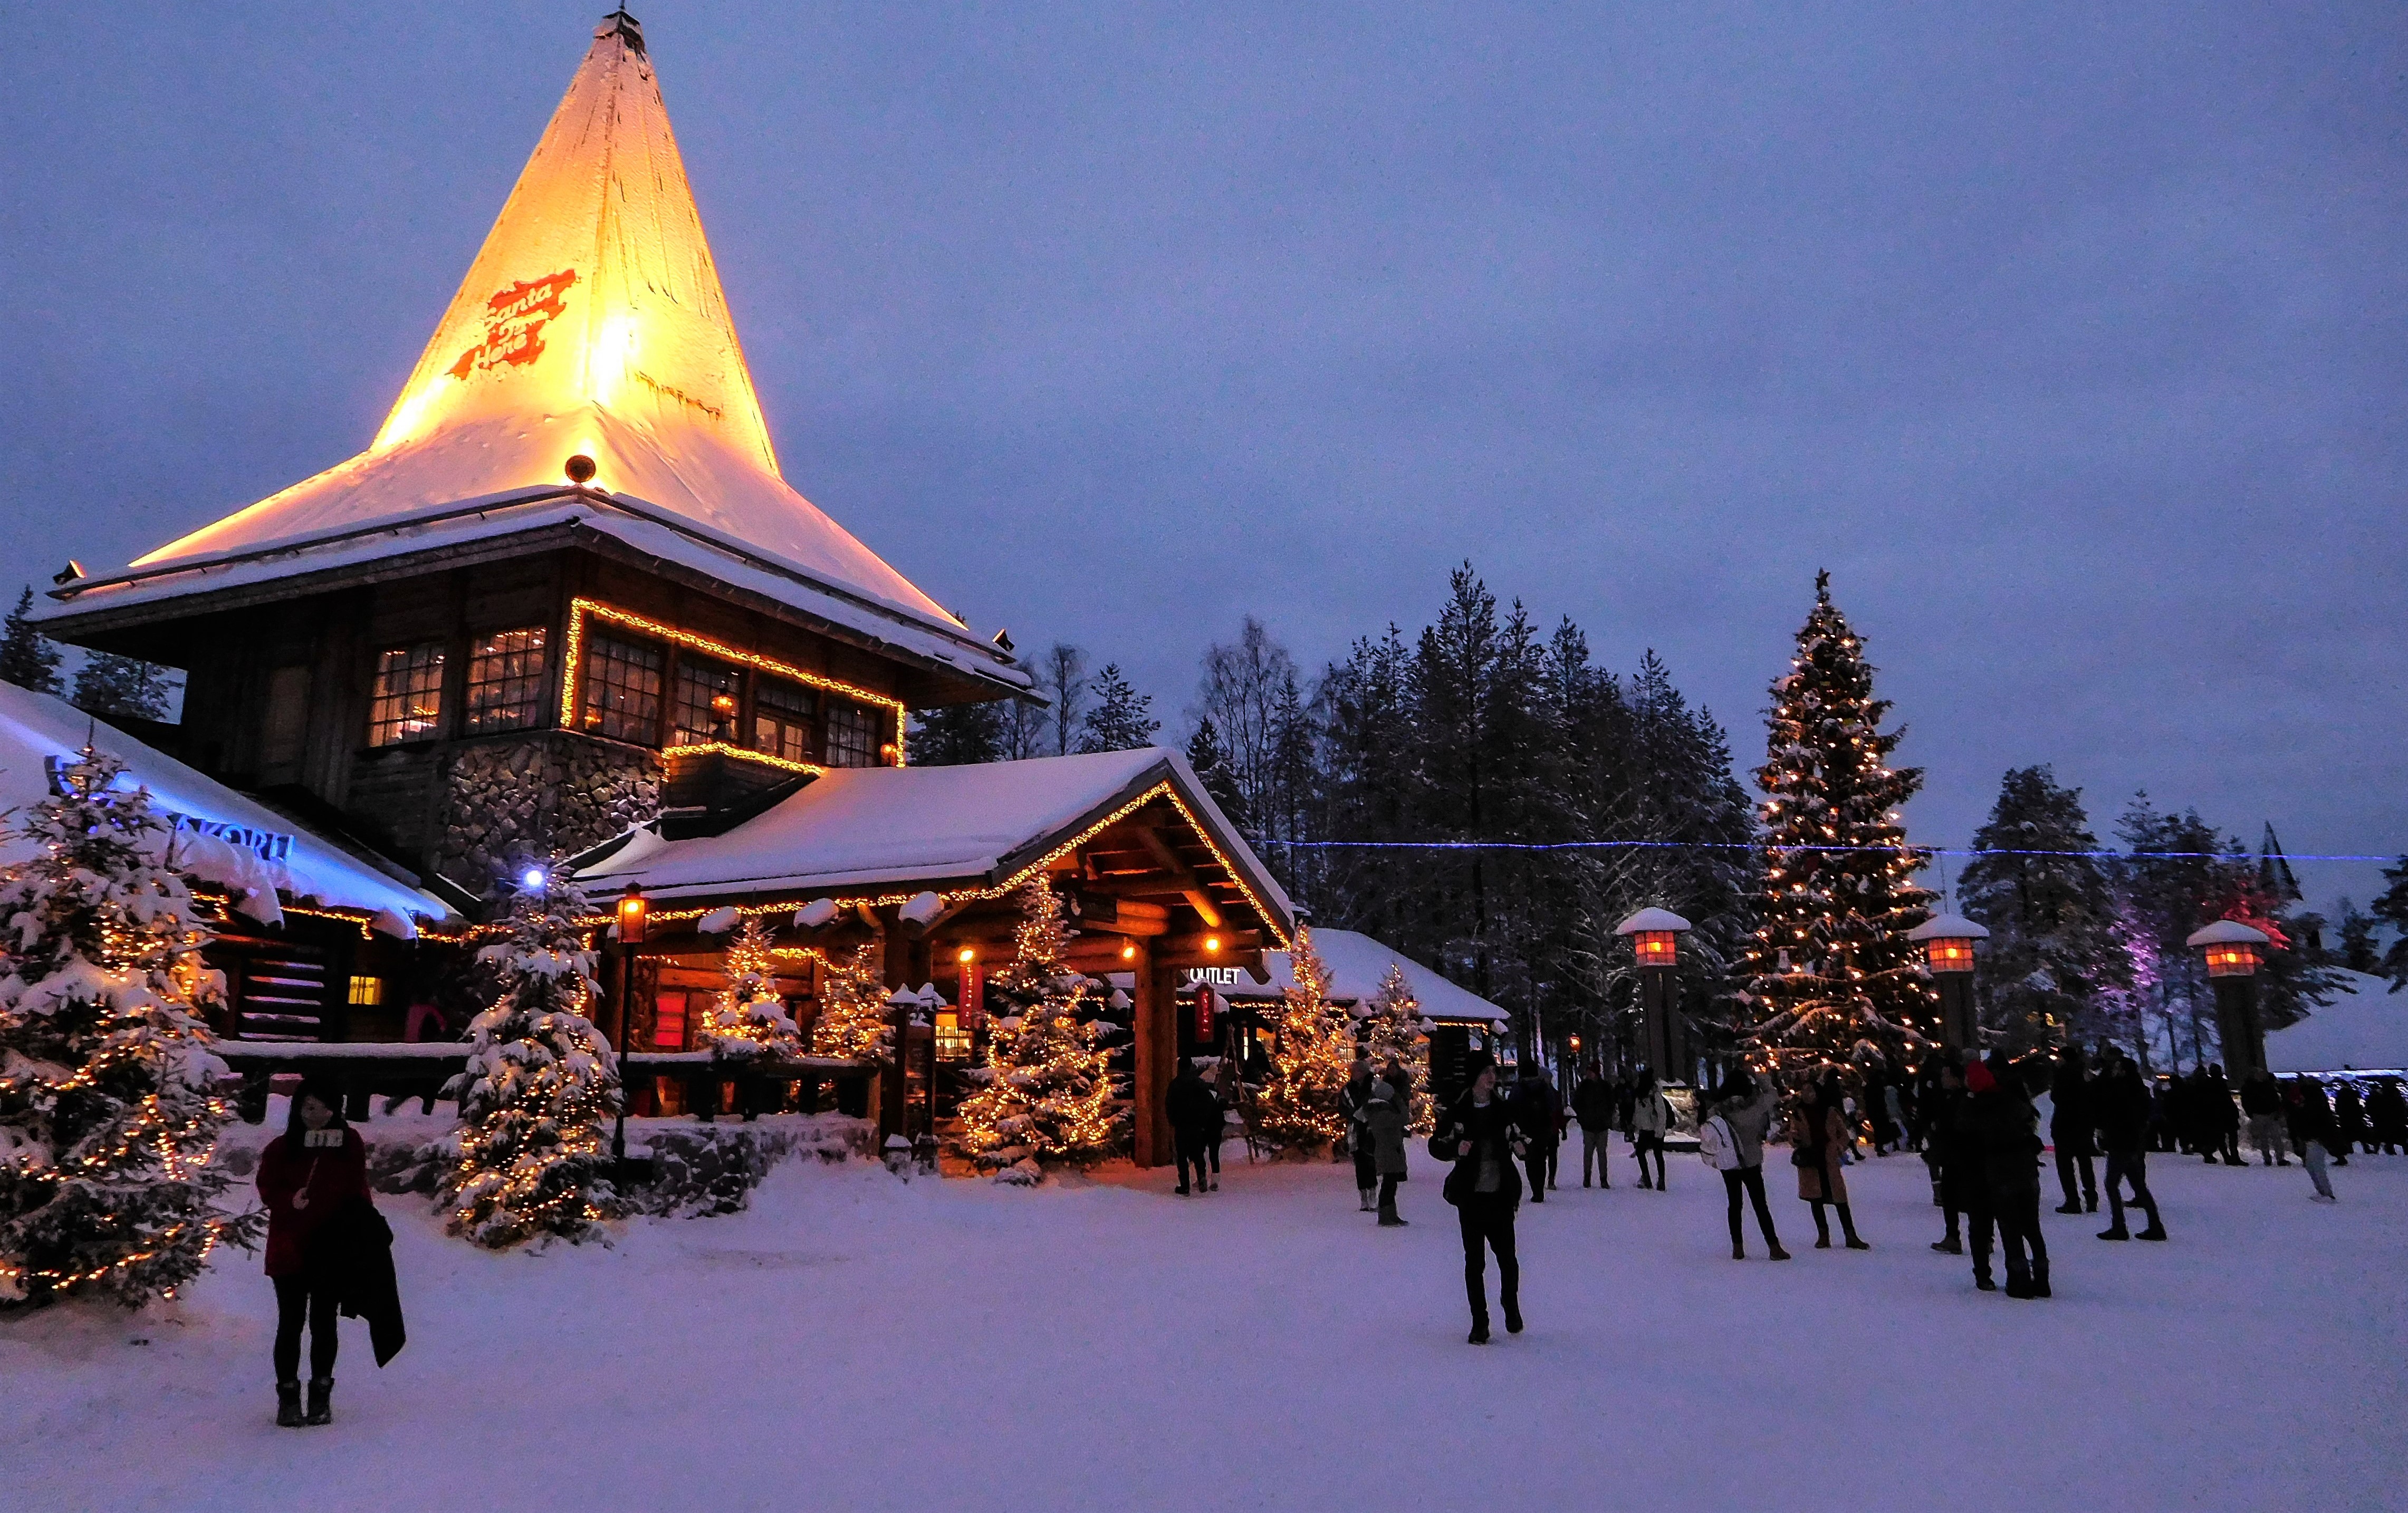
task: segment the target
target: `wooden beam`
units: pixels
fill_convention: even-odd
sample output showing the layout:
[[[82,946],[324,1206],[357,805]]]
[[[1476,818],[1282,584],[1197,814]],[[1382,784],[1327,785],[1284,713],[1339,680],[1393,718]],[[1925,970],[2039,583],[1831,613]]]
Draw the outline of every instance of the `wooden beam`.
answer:
[[[1189,868],[1157,829],[1150,826],[1132,826],[1133,830],[1164,870],[1170,875],[1207,927],[1216,929],[1224,923],[1218,904],[1213,900],[1200,877]]]
[[[1142,942],[1133,963],[1136,990],[1133,1015],[1133,1159],[1140,1168],[1169,1164],[1174,1153],[1166,1096],[1176,1057],[1178,1035],[1174,979],[1170,968],[1157,963]]]

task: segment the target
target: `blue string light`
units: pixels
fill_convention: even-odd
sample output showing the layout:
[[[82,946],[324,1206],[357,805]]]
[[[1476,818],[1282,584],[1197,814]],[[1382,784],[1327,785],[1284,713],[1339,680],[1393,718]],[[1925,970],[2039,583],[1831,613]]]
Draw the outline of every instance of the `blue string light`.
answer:
[[[1485,850],[1539,851],[1627,849],[1657,849],[1836,853],[1902,850],[1928,857],[1976,858],[1989,856],[2069,857],[2104,860],[2197,859],[2250,864],[2258,859],[2247,852],[2071,850],[2008,849],[1960,849],[1906,846],[1779,845],[1757,842],[1726,843],[1679,841],[1595,840],[1555,842],[1285,840],[1268,837],[1248,837],[1252,846],[1313,849]],[[2284,853],[2284,860],[2294,862],[2393,862],[2396,854]]]

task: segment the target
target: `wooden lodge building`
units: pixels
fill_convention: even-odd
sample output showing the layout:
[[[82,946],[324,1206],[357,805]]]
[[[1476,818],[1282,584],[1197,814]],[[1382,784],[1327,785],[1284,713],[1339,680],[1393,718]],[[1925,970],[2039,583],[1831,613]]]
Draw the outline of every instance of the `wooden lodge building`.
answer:
[[[925,1029],[931,1054],[961,1046],[964,981],[1010,947],[1011,891],[1031,874],[1053,879],[1077,912],[1079,967],[1130,972],[1139,1162],[1169,1159],[1159,1097],[1178,1045],[1172,997],[1187,969],[1232,965],[1256,977],[1295,928],[1289,902],[1177,754],[1158,749],[957,768],[909,766],[909,711],[1036,694],[1005,635],[980,636],[783,480],[637,21],[609,16],[388,419],[361,454],[108,572],[63,574],[40,628],[55,639],[184,669],[182,722],[138,732],[168,761],[382,869],[433,935],[482,918],[530,862],[576,854],[597,891],[639,886],[654,902],[652,935],[604,1024],[623,1048],[682,1049],[687,996],[717,985],[722,937],[696,928],[731,905],[771,922],[803,1015],[828,950],[879,938],[890,987],[933,983],[953,1000]],[[915,1076],[939,1081],[938,1063],[904,1057],[881,1113],[896,1129]],[[336,1040],[354,1028],[331,1011],[305,1027]]]

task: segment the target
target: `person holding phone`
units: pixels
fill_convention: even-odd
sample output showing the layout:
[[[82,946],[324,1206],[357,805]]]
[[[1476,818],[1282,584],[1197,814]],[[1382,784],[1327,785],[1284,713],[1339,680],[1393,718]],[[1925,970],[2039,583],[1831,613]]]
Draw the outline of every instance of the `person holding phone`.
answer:
[[[278,1320],[273,1348],[280,1426],[321,1425],[331,1421],[332,1373],[337,1351],[337,1312],[342,1294],[335,1279],[311,1263],[311,1242],[327,1221],[349,1204],[368,1199],[365,1141],[340,1117],[341,1093],[328,1085],[308,1080],[292,1097],[285,1134],[268,1144],[261,1159],[255,1183],[269,1215],[265,1266],[277,1292]],[[305,1321],[309,1335],[311,1375],[307,1413],[302,1410],[298,1367]]]
[[[1520,1276],[1513,1224],[1523,1185],[1516,1162],[1526,1159],[1530,1146],[1514,1106],[1499,1093],[1495,1061],[1484,1053],[1470,1058],[1471,1083],[1441,1118],[1429,1145],[1432,1156],[1454,1164],[1441,1195],[1457,1208],[1464,1256],[1464,1274],[1472,1323],[1468,1343],[1484,1346],[1491,1338],[1484,1281],[1486,1255],[1494,1253],[1499,1276],[1499,1300],[1508,1333],[1519,1334],[1525,1327],[1518,1298]]]

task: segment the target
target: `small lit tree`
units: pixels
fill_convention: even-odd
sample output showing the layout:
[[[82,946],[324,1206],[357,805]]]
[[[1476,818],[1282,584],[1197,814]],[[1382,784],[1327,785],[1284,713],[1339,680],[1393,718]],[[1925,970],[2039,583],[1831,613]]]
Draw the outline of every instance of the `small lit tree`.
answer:
[[[1369,1004],[1370,1014],[1367,1026],[1367,1050],[1376,1066],[1383,1066],[1392,1055],[1407,1071],[1410,1078],[1410,1130],[1417,1135],[1433,1132],[1435,1113],[1429,1084],[1428,1049],[1432,1023],[1422,1015],[1420,1005],[1398,966],[1392,963],[1376,994]]]
[[[260,1219],[230,1215],[217,1205],[230,1176],[210,1159],[229,1109],[212,1089],[225,1071],[195,1001],[215,992],[216,976],[201,964],[205,935],[175,863],[173,834],[143,790],[117,791],[120,763],[89,748],[61,772],[61,792],[34,806],[25,827],[38,852],[0,871],[0,1309],[88,1292],[131,1306],[171,1292],[198,1273],[220,1240],[250,1245]]]
[[[822,971],[818,997],[818,1012],[812,1022],[811,1048],[814,1055],[852,1061],[885,1061],[892,1034],[885,992],[878,969],[882,944],[874,938],[865,942],[840,960],[826,959]]]
[[[1310,929],[1298,927],[1290,953],[1296,986],[1283,990],[1283,1004],[1271,1057],[1271,1069],[1261,1101],[1261,1127],[1268,1137],[1289,1149],[1306,1149],[1333,1143],[1346,1132],[1341,1099],[1356,1051],[1348,1016],[1329,1000],[1330,974],[1312,945]]]
[[[580,921],[591,910],[564,859],[542,869],[542,883],[517,895],[507,919],[508,937],[480,949],[479,959],[498,968],[500,997],[471,1021],[472,1048],[459,1078],[460,1161],[444,1186],[451,1230],[488,1248],[502,1249],[541,1234],[577,1240],[618,1209],[618,1197],[606,1174],[606,1121],[617,1111],[621,1092],[615,1057],[586,1012],[598,996],[594,957]]]
[[[1115,1104],[1107,1051],[1102,1045],[1110,1027],[1096,1017],[1094,983],[1065,966],[1068,937],[1060,899],[1039,876],[1024,888],[1013,961],[989,986],[997,1006],[991,1026],[988,1065],[970,1074],[979,1085],[962,1104],[959,1149],[987,1167],[1007,1167],[1031,1157],[1040,1163],[1086,1163],[1111,1154],[1126,1123]]]
[[[802,1044],[799,1031],[776,990],[771,935],[757,917],[746,917],[729,945],[724,966],[729,984],[706,1009],[697,1031],[703,1043],[730,1057],[799,1055]]]

